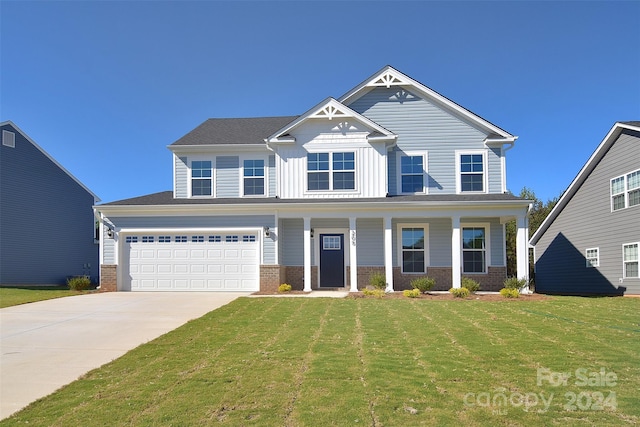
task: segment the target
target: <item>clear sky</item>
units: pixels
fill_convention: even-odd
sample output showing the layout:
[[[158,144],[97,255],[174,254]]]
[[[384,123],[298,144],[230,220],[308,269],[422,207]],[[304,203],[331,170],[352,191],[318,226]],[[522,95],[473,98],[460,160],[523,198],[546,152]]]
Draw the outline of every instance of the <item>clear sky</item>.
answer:
[[[507,187],[516,194],[526,185],[543,201],[560,195],[616,121],[640,120],[640,1],[612,2],[364,2],[80,1],[0,1],[0,121],[11,120],[103,200],[107,202],[172,189],[171,153],[166,147],[208,118],[299,115],[330,95],[337,98],[388,64],[520,138],[507,157]]]

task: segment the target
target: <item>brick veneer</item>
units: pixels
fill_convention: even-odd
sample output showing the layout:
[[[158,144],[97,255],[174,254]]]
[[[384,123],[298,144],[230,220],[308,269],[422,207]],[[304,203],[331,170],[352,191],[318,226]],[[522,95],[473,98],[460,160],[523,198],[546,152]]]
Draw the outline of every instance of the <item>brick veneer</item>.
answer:
[[[117,291],[117,265],[109,265],[102,264],[100,267],[100,292],[112,292]]]
[[[284,283],[283,279],[283,271],[285,267],[278,265],[260,265],[260,290],[267,292],[276,292],[280,284]]]
[[[485,291],[497,291],[503,287],[503,283],[506,277],[506,267],[489,267],[487,274],[462,275],[462,277],[468,277],[480,283],[480,290]],[[449,290],[452,286],[452,271],[450,267],[427,267],[427,276],[434,278],[436,281],[436,286],[431,290]],[[394,267],[393,271],[394,275],[394,290],[398,291],[411,288],[410,281],[421,275],[405,274],[402,273],[400,267]]]

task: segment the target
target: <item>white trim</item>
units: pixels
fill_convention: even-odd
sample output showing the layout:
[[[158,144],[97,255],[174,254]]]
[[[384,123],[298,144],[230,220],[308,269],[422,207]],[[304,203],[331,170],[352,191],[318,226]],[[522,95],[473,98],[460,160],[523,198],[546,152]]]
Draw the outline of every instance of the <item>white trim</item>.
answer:
[[[460,227],[460,250],[461,268],[462,274],[476,275],[481,274],[488,274],[488,268],[492,266],[491,259],[491,234],[490,223],[478,222],[461,222]],[[464,228],[485,228],[485,245],[484,249],[485,255],[485,267],[483,272],[464,272],[464,247],[463,243],[464,237]]]
[[[488,162],[487,157],[488,157],[486,149],[481,149],[479,150],[455,150],[455,167],[456,189],[456,194],[488,194]],[[461,186],[461,159],[460,159],[462,155],[478,155],[482,155],[483,163],[483,191],[462,191]]]
[[[629,188],[629,181],[628,176],[635,173],[640,173],[640,169],[636,169],[610,179],[610,192],[611,212],[615,212],[624,210],[634,206],[629,206],[629,193],[632,191],[639,190],[640,187],[632,189]],[[613,181],[619,179],[622,178],[623,186],[623,190],[620,192],[614,195],[612,185]],[[624,207],[614,210],[613,197],[621,195],[624,197]],[[640,206],[640,205],[633,205],[636,206]]]
[[[187,190],[188,192],[187,197],[197,199],[205,199],[216,198],[216,192],[215,185],[217,180],[215,176],[217,170],[216,157],[206,156],[195,156],[193,157],[188,157],[186,167],[187,165]],[[192,180],[194,179],[192,175],[192,163],[195,161],[201,161],[199,162],[207,161],[211,161],[211,195],[200,195],[194,196],[192,192]],[[207,179],[205,178],[195,178],[198,179]]]
[[[415,275],[420,274],[424,275],[427,274],[427,270],[430,265],[430,252],[429,223],[396,223],[397,247],[397,259],[400,270],[403,274]],[[403,266],[403,259],[402,230],[404,228],[422,228],[424,233],[424,272],[405,272]]]
[[[397,193],[402,195],[413,194],[428,194],[428,152],[424,150],[420,150],[418,151],[398,151],[396,156],[396,180],[398,189]],[[423,190],[420,192],[406,192],[402,191],[402,158],[411,157],[416,157],[420,155],[423,159]]]
[[[562,195],[554,207],[531,238],[529,244],[535,245],[568,203],[600,161],[606,154],[611,146],[615,143],[624,129],[640,132],[640,126],[636,126],[618,122],[614,125],[573,180],[567,189]]]
[[[239,157],[239,197],[246,198],[252,198],[269,197],[269,184],[268,179],[269,175],[268,154],[266,158],[253,155],[245,154],[240,156]],[[245,195],[244,180],[245,179],[244,172],[244,160],[262,160],[264,163],[263,174],[263,194],[249,195]]]
[[[315,147],[313,149],[307,150],[304,159],[304,184],[303,195],[339,195],[344,194],[346,195],[361,194],[361,189],[359,188],[361,171],[363,166],[359,164],[359,156],[358,150],[340,149],[319,149]],[[333,160],[334,154],[343,154],[345,153],[353,153],[354,157],[354,189],[342,189],[334,190],[334,180],[333,176],[334,172],[341,172],[342,170],[333,170]],[[329,154],[329,168],[327,171],[308,171],[308,154]],[[321,173],[326,172],[329,174],[329,189],[324,190],[309,190],[308,188],[309,182],[308,181],[309,173]],[[343,171],[350,172],[350,170],[345,170]]]
[[[636,279],[640,278],[640,242],[632,242],[628,243],[623,243],[622,246],[622,277],[625,279]],[[631,246],[635,244],[638,248],[638,255],[636,261],[639,265],[639,272],[638,270],[639,275],[637,276],[626,276],[626,262],[624,258],[624,250],[625,246]]]
[[[600,257],[599,247],[595,247],[591,248],[587,248],[585,249],[585,253],[586,267],[589,268],[599,267],[599,263]],[[588,255],[589,251],[596,251],[595,263],[590,262],[590,259]]]
[[[347,286],[347,267],[350,266],[350,234],[348,228],[314,228],[314,258],[313,263],[317,268],[317,285],[320,289],[321,277],[320,252],[320,238],[321,234],[339,234],[343,236],[343,262],[344,266],[343,277],[345,289]]]

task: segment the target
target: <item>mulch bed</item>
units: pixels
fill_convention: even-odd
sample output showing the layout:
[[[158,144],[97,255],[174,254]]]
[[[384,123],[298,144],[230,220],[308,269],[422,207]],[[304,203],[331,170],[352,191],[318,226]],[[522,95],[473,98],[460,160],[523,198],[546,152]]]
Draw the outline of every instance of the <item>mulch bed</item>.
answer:
[[[512,300],[519,301],[541,301],[550,299],[551,297],[541,294],[520,295],[520,298],[503,298],[499,293],[485,294],[473,294],[466,298],[457,298],[447,291],[442,293],[432,293],[422,294],[418,297],[413,299],[438,300],[472,300],[495,301],[508,301]],[[285,293],[258,291],[251,295],[304,295],[308,293],[298,290],[293,290]],[[411,299],[404,296],[402,291],[385,294],[382,298],[387,299]],[[374,296],[366,296],[361,292],[357,292],[348,294],[347,298],[355,299],[360,298],[378,298]]]

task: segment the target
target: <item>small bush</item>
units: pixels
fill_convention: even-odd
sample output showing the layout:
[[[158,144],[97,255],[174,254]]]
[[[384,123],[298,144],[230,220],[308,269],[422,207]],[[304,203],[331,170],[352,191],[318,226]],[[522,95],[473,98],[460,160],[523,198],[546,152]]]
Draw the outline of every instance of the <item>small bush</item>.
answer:
[[[375,289],[373,290],[369,289],[365,289],[362,291],[365,296],[373,296],[377,298],[382,298],[385,294],[384,290],[380,289]]]
[[[514,289],[519,290],[523,288],[526,284],[526,279],[519,279],[516,277],[510,277],[504,280],[504,288],[509,289]]]
[[[403,290],[403,294],[405,297],[412,298],[416,298],[420,296],[422,292],[421,291],[420,289],[416,287],[416,288],[409,290]]]
[[[386,287],[386,278],[385,274],[379,273],[374,273],[370,275],[369,281],[370,285],[379,290],[384,290]]]
[[[86,276],[74,276],[67,279],[67,284],[71,290],[75,290],[79,291],[84,290],[88,290],[91,286],[91,282],[90,277],[85,275]]]
[[[520,294],[518,290],[519,289],[504,288],[499,291],[499,293],[505,298],[519,298]]]
[[[468,289],[470,293],[474,293],[478,291],[480,287],[480,284],[476,281],[470,278],[466,277],[462,277],[461,284],[462,288],[464,288]]]
[[[468,288],[462,287],[460,288],[453,288],[449,289],[449,291],[454,297],[459,298],[465,298],[469,296],[470,292]]]
[[[411,280],[410,284],[413,288],[419,290],[422,294],[428,291],[435,286],[436,280],[432,278],[428,277],[422,277]]]
[[[278,291],[280,293],[290,292],[292,290],[292,286],[288,284],[284,283],[280,285],[279,284]]]

